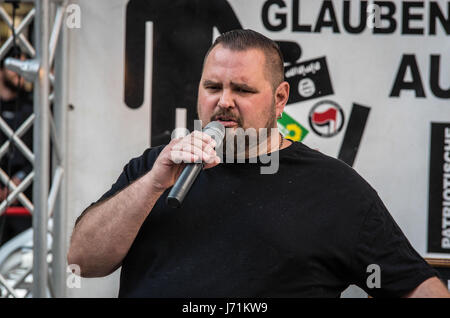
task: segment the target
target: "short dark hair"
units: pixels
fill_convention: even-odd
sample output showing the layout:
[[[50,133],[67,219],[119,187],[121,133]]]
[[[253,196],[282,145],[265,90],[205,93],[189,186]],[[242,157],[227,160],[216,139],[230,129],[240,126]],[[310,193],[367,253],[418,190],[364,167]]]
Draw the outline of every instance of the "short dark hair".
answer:
[[[220,44],[225,48],[232,50],[241,51],[252,49],[259,49],[264,53],[267,67],[266,74],[271,81],[275,90],[284,80],[284,62],[282,53],[277,43],[263,35],[251,29],[237,29],[221,34],[214,42],[207,52],[204,61],[205,61],[213,48]]]

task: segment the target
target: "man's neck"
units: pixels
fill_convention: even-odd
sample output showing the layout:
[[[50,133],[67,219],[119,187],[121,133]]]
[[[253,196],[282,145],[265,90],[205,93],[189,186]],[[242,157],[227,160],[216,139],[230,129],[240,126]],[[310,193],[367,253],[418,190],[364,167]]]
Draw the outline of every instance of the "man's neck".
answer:
[[[244,155],[246,159],[247,158],[258,157],[279,150],[281,145],[282,137],[277,128],[273,128],[269,131],[270,135],[264,138],[260,138],[257,144],[251,145],[246,145],[245,150],[245,156],[243,152],[237,152],[235,156],[237,158],[243,158]]]

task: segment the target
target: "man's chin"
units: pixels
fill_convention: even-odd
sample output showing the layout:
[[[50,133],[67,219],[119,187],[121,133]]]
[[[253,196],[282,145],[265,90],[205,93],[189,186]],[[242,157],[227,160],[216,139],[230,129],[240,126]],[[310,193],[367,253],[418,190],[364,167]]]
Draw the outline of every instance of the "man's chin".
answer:
[[[236,127],[227,127],[221,150],[219,151],[226,157],[227,153],[229,157],[236,158],[247,158],[264,153],[268,153],[271,143],[272,136],[277,141],[279,140],[278,129],[274,127],[255,129],[246,129],[237,125]]]

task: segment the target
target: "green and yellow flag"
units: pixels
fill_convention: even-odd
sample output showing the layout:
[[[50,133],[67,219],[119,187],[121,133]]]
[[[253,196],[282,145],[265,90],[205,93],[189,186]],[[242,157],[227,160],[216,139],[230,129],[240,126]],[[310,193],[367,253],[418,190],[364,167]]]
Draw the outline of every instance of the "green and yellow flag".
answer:
[[[295,141],[301,141],[305,138],[309,131],[304,127],[301,125],[291,117],[285,112],[283,112],[282,117],[281,119],[278,119],[278,126],[282,134],[283,134],[286,139],[289,139]]]

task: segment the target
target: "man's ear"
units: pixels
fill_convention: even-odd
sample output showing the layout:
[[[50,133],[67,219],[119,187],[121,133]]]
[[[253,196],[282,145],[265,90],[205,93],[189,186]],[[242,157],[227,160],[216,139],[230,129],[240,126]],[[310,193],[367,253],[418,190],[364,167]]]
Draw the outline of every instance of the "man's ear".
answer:
[[[288,100],[289,96],[290,87],[288,83],[289,82],[284,81],[278,86],[275,92],[275,104],[277,117],[280,117]]]

